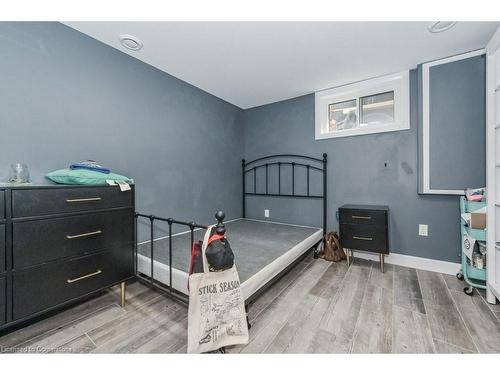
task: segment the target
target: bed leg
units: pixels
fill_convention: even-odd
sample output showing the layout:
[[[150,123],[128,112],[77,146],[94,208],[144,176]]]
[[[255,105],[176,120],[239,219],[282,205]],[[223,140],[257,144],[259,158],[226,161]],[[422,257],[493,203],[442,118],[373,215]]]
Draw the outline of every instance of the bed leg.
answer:
[[[123,308],[125,307],[126,291],[126,284],[127,283],[123,282],[121,284],[121,307]]]
[[[248,329],[251,329],[251,325],[252,326],[249,320],[248,313],[246,315],[247,325]]]
[[[321,240],[320,242],[316,244],[313,248],[313,259],[318,259],[320,256],[321,251],[320,247],[321,247],[323,243]]]

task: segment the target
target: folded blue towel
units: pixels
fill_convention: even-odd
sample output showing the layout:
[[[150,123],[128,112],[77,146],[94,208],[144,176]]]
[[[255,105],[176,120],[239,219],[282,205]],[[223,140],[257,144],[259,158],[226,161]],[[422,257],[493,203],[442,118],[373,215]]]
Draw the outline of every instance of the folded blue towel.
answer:
[[[78,163],[74,163],[70,165],[70,169],[74,170],[79,169],[85,169],[94,171],[106,174],[110,174],[111,170],[100,165],[96,162],[92,160],[88,160],[83,162]]]

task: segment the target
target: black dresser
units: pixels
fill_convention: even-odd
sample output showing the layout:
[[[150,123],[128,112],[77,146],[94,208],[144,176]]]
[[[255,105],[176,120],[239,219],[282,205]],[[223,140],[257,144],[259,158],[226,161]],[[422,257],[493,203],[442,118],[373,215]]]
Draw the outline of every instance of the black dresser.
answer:
[[[130,191],[121,192],[118,186],[101,186],[97,187],[56,185],[42,186],[0,186],[0,334],[8,329],[28,322],[32,319],[121,282],[121,304],[125,303],[125,281],[135,275],[134,246],[134,186]]]
[[[366,205],[345,205],[339,208],[340,232],[340,237],[342,246],[347,249],[349,263],[352,256],[352,250],[359,250],[379,253],[381,271],[384,272],[384,255],[389,253],[388,229],[389,209],[387,206]]]

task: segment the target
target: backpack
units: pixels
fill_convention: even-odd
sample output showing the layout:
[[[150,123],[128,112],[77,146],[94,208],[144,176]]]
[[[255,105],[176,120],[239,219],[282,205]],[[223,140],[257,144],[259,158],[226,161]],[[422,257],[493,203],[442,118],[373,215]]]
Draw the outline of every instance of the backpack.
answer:
[[[328,261],[338,262],[346,259],[346,255],[340,243],[340,240],[337,232],[330,232],[325,235],[323,245],[323,250],[319,257]]]
[[[217,234],[215,228],[212,228],[206,249],[205,253],[209,268],[211,272],[217,271],[221,271],[229,269],[234,266],[234,254],[232,250],[229,242],[224,234],[221,235]]]
[[[220,271],[230,269],[234,264],[234,254],[231,248],[230,244],[225,235],[220,235],[216,233],[215,228],[212,227],[205,252],[210,271]],[[192,245],[190,265],[189,266],[189,275],[203,272],[203,267],[201,255],[202,253],[201,249],[203,242],[201,241],[195,241]]]

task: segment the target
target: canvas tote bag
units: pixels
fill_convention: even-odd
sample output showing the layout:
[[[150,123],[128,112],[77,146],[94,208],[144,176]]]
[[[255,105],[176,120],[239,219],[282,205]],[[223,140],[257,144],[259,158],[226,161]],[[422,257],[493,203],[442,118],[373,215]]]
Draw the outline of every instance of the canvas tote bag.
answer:
[[[206,256],[206,250],[212,227],[209,227],[206,232],[202,247],[203,273],[194,273],[189,276],[188,340],[187,353],[202,353],[216,350],[222,347],[248,343],[248,329],[244,301],[241,291],[239,277],[235,265],[229,269],[217,272],[210,272]]]

